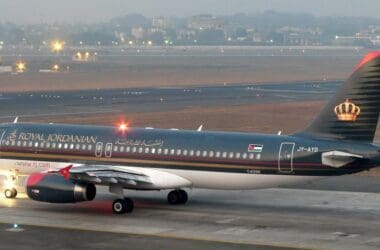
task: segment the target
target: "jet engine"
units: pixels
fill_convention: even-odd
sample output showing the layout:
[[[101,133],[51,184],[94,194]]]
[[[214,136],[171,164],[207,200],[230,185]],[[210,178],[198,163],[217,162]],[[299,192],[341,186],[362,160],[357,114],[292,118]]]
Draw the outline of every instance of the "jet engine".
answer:
[[[66,178],[60,174],[56,173],[34,173],[28,177],[26,185],[26,191],[28,196],[32,199],[37,201],[55,203],[72,203],[84,201],[89,201],[94,199],[96,195],[96,189],[95,185],[91,183],[79,182],[72,180]]]

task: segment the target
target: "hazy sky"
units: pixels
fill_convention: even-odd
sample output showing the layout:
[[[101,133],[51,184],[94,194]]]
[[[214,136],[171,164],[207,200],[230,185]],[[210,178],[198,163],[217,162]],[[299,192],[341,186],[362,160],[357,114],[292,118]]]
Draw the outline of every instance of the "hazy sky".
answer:
[[[65,21],[69,22],[78,21],[92,22],[108,20],[113,17],[127,14],[128,13],[140,13],[150,17],[155,16],[188,16],[201,13],[222,14],[232,14],[238,12],[253,13],[271,9],[279,11],[294,12],[305,12],[320,15],[359,16],[380,17],[380,0],[0,0],[0,21],[11,21],[19,23],[48,21]]]

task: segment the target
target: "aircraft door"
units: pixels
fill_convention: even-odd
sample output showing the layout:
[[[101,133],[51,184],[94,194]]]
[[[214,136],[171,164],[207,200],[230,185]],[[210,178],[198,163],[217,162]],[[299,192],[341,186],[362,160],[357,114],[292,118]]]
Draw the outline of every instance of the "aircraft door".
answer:
[[[294,151],[295,143],[287,142],[285,142],[280,145],[280,146],[278,162],[278,168],[279,172],[293,172],[293,155]]]
[[[101,142],[97,142],[95,149],[95,156],[98,157],[102,157],[103,145],[103,143]]]
[[[105,149],[105,157],[112,157],[112,152],[113,144],[111,143],[107,143]]]

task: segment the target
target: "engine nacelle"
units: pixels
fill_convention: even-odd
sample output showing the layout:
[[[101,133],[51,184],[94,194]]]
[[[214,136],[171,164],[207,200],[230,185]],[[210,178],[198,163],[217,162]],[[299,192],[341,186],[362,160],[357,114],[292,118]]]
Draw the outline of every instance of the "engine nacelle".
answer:
[[[96,195],[96,188],[94,184],[90,183],[75,182],[75,181],[69,179],[65,179],[61,174],[51,173],[36,173],[29,176],[27,180],[26,189],[27,195],[32,199],[37,201],[55,203],[73,203],[77,202],[93,200]]]

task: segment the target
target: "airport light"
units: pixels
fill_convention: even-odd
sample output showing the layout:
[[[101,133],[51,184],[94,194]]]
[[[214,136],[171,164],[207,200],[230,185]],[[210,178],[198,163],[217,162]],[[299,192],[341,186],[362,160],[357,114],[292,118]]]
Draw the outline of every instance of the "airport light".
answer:
[[[148,45],[152,45],[153,43],[153,42],[149,40],[148,43]]]
[[[53,71],[58,72],[60,68],[58,64],[54,64],[52,68]]]
[[[51,50],[56,53],[57,53],[61,52],[64,48],[64,42],[56,40],[52,42],[51,45]]]
[[[76,53],[76,57],[78,60],[82,60],[82,54],[79,52]]]
[[[89,52],[85,52],[85,59],[86,61],[89,60],[90,54]]]
[[[26,63],[22,61],[20,61],[16,63],[16,71],[20,73],[21,73],[25,72],[26,68]]]
[[[128,43],[129,45],[133,45],[134,42],[133,41],[129,41]]]

